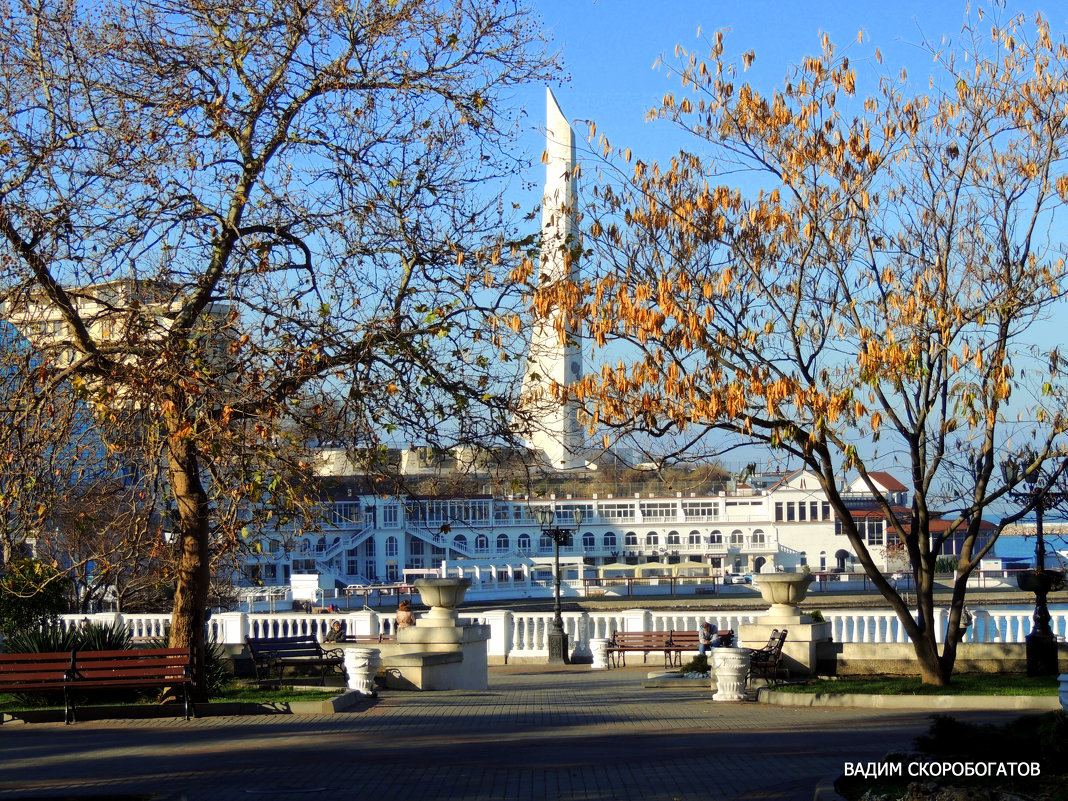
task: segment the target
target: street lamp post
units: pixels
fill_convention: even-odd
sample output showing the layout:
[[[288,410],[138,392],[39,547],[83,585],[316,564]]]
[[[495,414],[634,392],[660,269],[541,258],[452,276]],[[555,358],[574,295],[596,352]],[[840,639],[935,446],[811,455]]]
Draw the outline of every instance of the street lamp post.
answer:
[[[1026,668],[1028,676],[1049,676],[1058,674],[1058,664],[1057,641],[1050,625],[1051,617],[1047,604],[1047,593],[1063,582],[1063,575],[1058,571],[1047,571],[1045,565],[1045,546],[1043,528],[1043,512],[1052,499],[1048,487],[1037,487],[1037,475],[1025,478],[1029,489],[1022,491],[1009,491],[1012,497],[1034,504],[1036,520],[1035,570],[1022,572],[1017,575],[1017,582],[1021,589],[1035,593],[1035,607],[1032,630],[1026,637]],[[1010,461],[1002,466],[1006,483],[1015,484],[1019,477],[1019,466]],[[1061,500],[1060,492],[1055,500]]]
[[[583,518],[583,511],[579,508],[573,509],[574,529],[557,526],[555,522],[555,508],[551,506],[534,507],[532,511],[542,533],[551,538],[554,544],[554,614],[551,628],[547,636],[549,654],[548,665],[561,665],[570,664],[570,658],[567,635],[564,631],[560,604],[561,584],[559,553],[561,544],[565,545],[569,544],[572,533],[578,529]]]

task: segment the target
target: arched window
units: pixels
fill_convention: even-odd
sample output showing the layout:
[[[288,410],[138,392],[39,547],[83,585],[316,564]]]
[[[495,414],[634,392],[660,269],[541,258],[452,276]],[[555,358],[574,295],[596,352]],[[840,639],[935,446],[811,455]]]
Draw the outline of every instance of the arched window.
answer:
[[[680,546],[680,535],[678,531],[670,531],[667,536],[667,546]]]
[[[744,536],[741,530],[735,530],[730,535],[730,547],[742,547],[744,544]]]
[[[507,535],[502,533],[497,536],[496,541],[496,547],[497,553],[506,553],[509,549],[509,539]]]
[[[701,536],[700,531],[694,530],[689,533],[688,538],[688,542],[689,546],[694,547],[699,547],[701,544]]]
[[[807,559],[807,554],[805,551],[801,551],[799,555],[799,564],[802,568],[808,564]]]
[[[488,537],[484,534],[476,535],[475,546],[476,551],[482,553],[487,553],[489,550],[489,542]]]
[[[385,547],[385,555],[388,557],[398,557],[398,539],[392,535],[386,538]]]
[[[753,532],[752,537],[752,545],[755,547],[763,547],[765,544],[765,535],[763,531],[758,529]]]
[[[657,532],[649,532],[646,536],[645,542],[647,547],[657,547],[659,544],[659,537]]]
[[[528,533],[523,533],[519,535],[518,542],[518,549],[522,552],[529,552],[531,549],[531,539]]]
[[[553,540],[548,535],[543,533],[539,539],[539,552],[547,552],[553,550]]]
[[[604,536],[604,548],[610,551],[617,548],[617,540],[614,532],[606,532]]]
[[[632,531],[625,533],[625,547],[637,547],[638,543],[637,534]]]
[[[458,550],[466,551],[468,547],[468,541],[465,535],[459,534],[453,538],[453,547]]]
[[[715,530],[710,533],[709,538],[709,543],[712,545],[723,545],[723,535],[719,530]]]
[[[591,549],[595,548],[595,538],[593,532],[585,532],[582,537],[582,544],[583,548],[587,549]]]

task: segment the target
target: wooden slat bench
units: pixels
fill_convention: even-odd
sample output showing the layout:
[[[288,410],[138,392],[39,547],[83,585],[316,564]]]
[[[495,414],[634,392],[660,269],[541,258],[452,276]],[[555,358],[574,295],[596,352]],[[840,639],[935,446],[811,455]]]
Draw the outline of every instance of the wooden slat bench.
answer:
[[[343,649],[324,650],[314,635],[300,635],[291,637],[261,638],[246,637],[245,641],[253,661],[257,681],[269,681],[272,673],[277,669],[277,679],[280,684],[286,668],[318,668],[320,673],[320,683],[325,685],[325,678],[328,669],[340,669],[343,662]]]
[[[192,680],[192,649],[148,648],[143,649],[0,655],[0,692],[22,693],[62,691],[64,699],[65,723],[75,722],[77,694],[83,691],[156,687],[182,687],[185,715],[188,720],[193,712],[190,691]]]
[[[670,634],[670,646],[674,657],[672,664],[681,664],[681,655],[683,651],[699,651],[699,636],[697,630],[673,630]],[[734,630],[718,630],[717,635],[721,647],[730,647],[734,642]]]
[[[641,652],[643,656],[643,664],[647,659],[648,653],[652,651],[658,651],[663,653],[665,666],[669,666],[671,657],[670,631],[647,631],[637,632],[615,631],[607,649],[607,654],[614,664],[625,666],[626,662],[626,652]]]
[[[397,641],[396,634],[382,633],[377,634],[370,634],[350,635],[346,637],[345,642],[349,642],[363,644],[371,644],[393,642]]]

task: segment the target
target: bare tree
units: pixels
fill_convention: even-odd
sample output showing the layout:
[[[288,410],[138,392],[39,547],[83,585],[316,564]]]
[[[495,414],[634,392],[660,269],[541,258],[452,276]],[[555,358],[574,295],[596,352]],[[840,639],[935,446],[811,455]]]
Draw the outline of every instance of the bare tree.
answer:
[[[520,165],[506,154],[519,117],[507,104],[507,88],[554,74],[534,19],[517,3],[272,0],[258,4],[127,0],[88,11],[68,2],[21,2],[9,10],[0,41],[0,235],[5,245],[2,296],[8,314],[38,352],[40,377],[22,408],[35,411],[66,387],[93,411],[105,446],[134,454],[172,498],[179,551],[171,644],[202,646],[211,549],[227,549],[270,525],[289,526],[313,506],[305,421],[331,419],[334,438],[371,453],[395,437],[447,444],[479,440],[508,429],[514,375],[497,367],[518,343],[517,335],[492,323],[519,302],[505,285],[516,241],[499,197],[503,183]]]

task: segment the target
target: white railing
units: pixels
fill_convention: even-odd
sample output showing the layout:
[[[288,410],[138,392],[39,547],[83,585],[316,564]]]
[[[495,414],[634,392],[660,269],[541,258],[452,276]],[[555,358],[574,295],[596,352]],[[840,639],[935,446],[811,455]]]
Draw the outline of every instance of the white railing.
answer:
[[[334,618],[342,621],[349,636],[396,633],[395,614],[365,610],[328,614],[310,614],[298,612],[264,613],[229,612],[212,615],[206,627],[209,640],[229,646],[240,646],[246,637],[272,637],[314,634],[322,640]],[[563,621],[574,654],[588,656],[590,639],[610,637],[614,631],[649,631],[696,630],[701,621],[710,620],[716,628],[738,631],[740,627],[756,621],[764,612],[687,611],[629,609],[599,612],[563,613]],[[551,626],[552,613],[495,610],[478,614],[475,621],[490,626],[489,657],[505,659],[548,656],[547,634]],[[908,643],[908,639],[894,613],[881,610],[829,610],[822,613],[832,627],[832,640],[841,643]],[[1032,613],[1027,610],[1000,610],[996,607],[973,609],[973,625],[966,631],[966,643],[1022,643],[1032,627]],[[87,616],[95,624],[121,623],[137,638],[165,637],[171,621],[168,614],[104,613]],[[1051,611],[1053,632],[1062,642],[1068,639],[1068,610]],[[948,609],[938,608],[934,621],[941,642],[948,624]],[[64,615],[61,624],[68,628],[78,626],[84,615]]]

